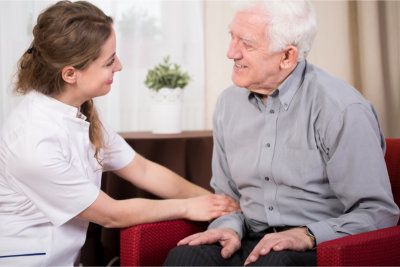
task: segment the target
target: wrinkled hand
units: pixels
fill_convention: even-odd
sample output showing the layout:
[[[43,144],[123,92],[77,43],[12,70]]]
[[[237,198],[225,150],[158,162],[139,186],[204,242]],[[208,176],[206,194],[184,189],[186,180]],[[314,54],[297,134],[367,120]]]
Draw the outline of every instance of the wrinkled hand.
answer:
[[[191,220],[198,221],[207,221],[212,219],[218,217],[229,214],[235,211],[240,211],[240,207],[238,202],[234,199],[228,196],[224,195],[208,194],[197,197],[185,199],[184,203],[186,206],[186,212],[184,217]]]
[[[295,228],[285,231],[274,233],[266,234],[259,242],[255,247],[246,260],[244,265],[257,261],[260,255],[264,255],[268,254],[271,250],[278,251],[285,250],[304,251],[308,249],[312,249],[314,245],[310,237],[306,235],[306,230],[303,226],[299,228]]]
[[[196,245],[209,244],[219,242],[223,248],[222,248],[221,252],[221,256],[225,259],[231,257],[233,253],[237,251],[241,246],[241,242],[238,234],[234,230],[227,228],[223,228],[219,229],[214,229],[208,230],[204,232],[194,234],[185,238],[178,242],[178,245],[188,245],[192,246]]]

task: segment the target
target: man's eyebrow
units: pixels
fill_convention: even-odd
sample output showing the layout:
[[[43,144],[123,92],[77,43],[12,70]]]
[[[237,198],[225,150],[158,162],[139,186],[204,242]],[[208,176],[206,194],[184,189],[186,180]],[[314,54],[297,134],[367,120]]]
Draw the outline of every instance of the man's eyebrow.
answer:
[[[254,38],[251,37],[246,35],[241,35],[238,37],[242,40],[248,41],[250,42],[254,42]],[[232,35],[233,33],[229,28],[229,34]]]
[[[252,37],[244,35],[240,35],[242,36],[239,36],[239,38],[246,41],[253,42],[254,40]]]

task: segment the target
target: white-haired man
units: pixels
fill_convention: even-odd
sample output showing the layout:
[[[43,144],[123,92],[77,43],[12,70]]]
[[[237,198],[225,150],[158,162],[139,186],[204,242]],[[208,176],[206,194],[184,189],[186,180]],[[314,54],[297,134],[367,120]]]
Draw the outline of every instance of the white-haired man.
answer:
[[[230,195],[239,201],[242,211],[215,219],[207,231],[190,236],[180,241],[179,246],[170,252],[165,265],[298,265],[316,265],[315,244],[344,236],[391,226],[397,223],[399,211],[393,200],[384,158],[385,141],[373,106],[348,84],[311,65],[305,60],[316,34],[316,17],[311,3],[304,1],[281,1],[258,2],[237,12],[230,26],[231,41],[227,56],[234,61],[232,80],[235,85],[225,90],[219,98],[214,115],[214,132],[213,173],[211,184],[217,193]]]

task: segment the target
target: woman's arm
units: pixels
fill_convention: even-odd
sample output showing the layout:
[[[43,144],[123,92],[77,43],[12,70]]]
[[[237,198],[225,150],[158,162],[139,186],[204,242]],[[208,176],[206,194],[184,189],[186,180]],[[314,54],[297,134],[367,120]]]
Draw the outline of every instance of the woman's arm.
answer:
[[[209,194],[192,198],[182,199],[155,200],[138,198],[123,200],[114,200],[101,190],[96,200],[86,209],[78,215],[79,218],[90,221],[108,228],[117,228],[126,227],[138,224],[182,218],[199,221],[206,221],[220,216],[227,215],[237,208],[228,196]]]
[[[238,203],[233,199],[224,195],[215,195],[204,189],[187,181],[175,173],[160,165],[146,159],[138,154],[136,154],[135,158],[125,167],[115,172],[118,175],[140,188],[163,198],[171,198],[166,200],[156,200],[137,198],[122,200],[115,200],[102,191],[92,205],[78,215],[78,217],[101,225],[109,228],[122,227],[126,227],[138,224],[182,218],[200,221],[207,221],[217,217],[229,214],[233,211],[239,209]]]
[[[133,160],[125,167],[115,172],[117,175],[130,182],[139,188],[149,192],[162,198],[185,198],[198,196],[208,194],[211,192],[186,180],[170,170],[145,158],[138,154],[136,154]]]

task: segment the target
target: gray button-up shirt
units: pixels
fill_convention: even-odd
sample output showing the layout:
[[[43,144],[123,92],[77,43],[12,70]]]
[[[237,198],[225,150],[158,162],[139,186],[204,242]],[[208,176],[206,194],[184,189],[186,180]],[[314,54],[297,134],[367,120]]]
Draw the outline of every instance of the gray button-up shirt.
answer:
[[[266,103],[257,95],[243,88],[233,86],[224,91],[219,98],[214,115],[214,147],[212,165],[213,173],[211,184],[217,193],[224,193],[239,200],[243,213],[237,213],[221,217],[212,222],[208,228],[233,228],[242,238],[247,230],[260,231],[272,226],[298,226],[307,225],[315,235],[318,243],[343,236],[392,226],[397,223],[399,212],[398,208],[394,202],[384,158],[385,141],[373,106],[361,96],[359,92],[346,83],[304,61],[299,63],[295,70],[275,91],[270,94]]]

